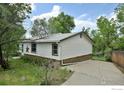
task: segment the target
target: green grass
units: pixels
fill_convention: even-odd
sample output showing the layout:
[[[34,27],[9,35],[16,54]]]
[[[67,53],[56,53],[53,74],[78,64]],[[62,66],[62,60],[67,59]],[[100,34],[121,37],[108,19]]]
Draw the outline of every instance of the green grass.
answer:
[[[0,85],[40,85],[42,81],[43,83],[44,81],[44,72],[43,68],[37,65],[34,65],[28,62],[28,63],[23,61],[22,59],[11,59],[9,63],[11,68],[10,69],[5,71],[1,68],[0,69]],[[52,78],[54,76],[56,78],[53,78],[55,80],[52,80],[51,84],[62,84],[72,73],[69,71],[65,69],[57,69],[59,70],[54,70],[51,74]]]
[[[105,61],[106,61],[106,58],[103,56],[93,56],[92,59],[94,60]]]

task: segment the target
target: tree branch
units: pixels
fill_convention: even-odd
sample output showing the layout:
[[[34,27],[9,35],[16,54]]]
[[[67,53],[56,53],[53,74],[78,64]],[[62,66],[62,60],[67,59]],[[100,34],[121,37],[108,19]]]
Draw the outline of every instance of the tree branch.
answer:
[[[26,39],[17,39],[15,40],[6,41],[1,43],[0,44],[1,46],[9,43],[21,41]]]

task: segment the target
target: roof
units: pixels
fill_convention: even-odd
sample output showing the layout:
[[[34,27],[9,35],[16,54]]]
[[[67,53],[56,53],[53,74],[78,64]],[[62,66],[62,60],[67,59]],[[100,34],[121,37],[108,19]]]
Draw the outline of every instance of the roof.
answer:
[[[42,39],[32,39],[34,38],[30,39],[27,39],[22,42],[59,42],[66,39],[81,33],[85,34],[87,33],[81,32],[74,32],[72,33],[62,33],[64,34],[60,33],[54,34],[49,35],[49,37]],[[87,34],[86,36],[92,41],[92,40]]]

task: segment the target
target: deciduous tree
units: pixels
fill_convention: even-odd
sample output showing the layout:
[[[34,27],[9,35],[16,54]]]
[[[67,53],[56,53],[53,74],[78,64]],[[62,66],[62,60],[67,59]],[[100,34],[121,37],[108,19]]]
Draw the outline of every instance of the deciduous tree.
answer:
[[[98,30],[100,33],[101,39],[102,37],[104,41],[103,42],[104,46],[105,44],[105,48],[109,48],[113,49],[115,47],[113,46],[112,46],[116,39],[118,38],[117,31],[116,23],[115,23],[114,19],[112,19],[110,20],[104,17],[100,17],[97,21],[97,24]]]
[[[3,53],[5,50],[3,52],[3,48],[8,45],[11,45],[12,46],[16,44],[13,42],[17,42],[15,43],[19,42],[19,41],[24,34],[25,32],[25,30],[22,24],[25,19],[30,17],[29,16],[28,14],[31,13],[31,9],[30,4],[22,4],[24,3],[16,4],[11,4],[8,3],[4,4],[0,4],[0,64],[2,68],[6,69],[8,68],[8,64],[7,63],[4,59]]]
[[[31,30],[31,33],[32,37],[44,38],[48,36],[48,24],[45,18],[43,19],[38,19],[34,20],[33,26]]]
[[[74,30],[75,25],[74,22],[74,18],[71,16],[66,14],[65,15],[63,11],[62,13],[61,13],[56,17],[54,17],[50,18],[48,22],[49,22],[49,31],[52,33],[70,33],[73,28]]]

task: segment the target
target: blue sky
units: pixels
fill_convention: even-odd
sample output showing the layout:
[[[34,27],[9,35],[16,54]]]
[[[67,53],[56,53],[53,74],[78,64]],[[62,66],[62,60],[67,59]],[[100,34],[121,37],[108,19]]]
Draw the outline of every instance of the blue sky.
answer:
[[[110,18],[114,18],[115,17],[114,10],[117,6],[118,4],[113,3],[109,4],[105,3],[99,4],[100,3],[94,4],[88,3],[82,4],[84,3],[71,4],[63,3],[65,4],[51,3],[34,3],[36,4],[32,4],[32,12],[31,17],[30,19],[25,21],[24,25],[26,29],[30,28],[31,26],[31,21],[34,22],[32,21],[38,18],[44,18],[44,16],[47,20],[48,19],[53,16],[54,17],[56,17],[59,13],[64,12],[69,15],[73,16],[74,18],[74,19],[76,26],[74,30],[72,31],[81,31],[81,29],[83,26],[93,28],[91,29],[95,29],[96,27],[96,19],[100,17],[101,16],[105,16],[110,19]]]

